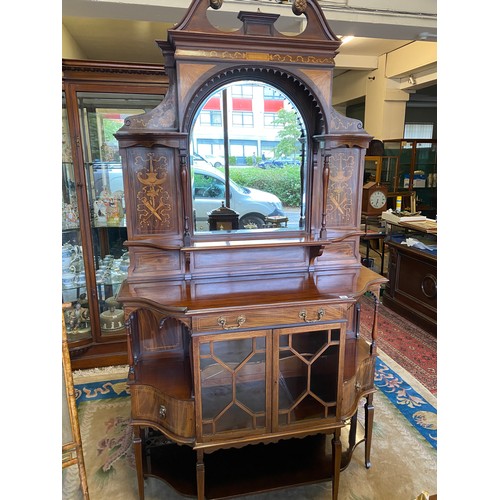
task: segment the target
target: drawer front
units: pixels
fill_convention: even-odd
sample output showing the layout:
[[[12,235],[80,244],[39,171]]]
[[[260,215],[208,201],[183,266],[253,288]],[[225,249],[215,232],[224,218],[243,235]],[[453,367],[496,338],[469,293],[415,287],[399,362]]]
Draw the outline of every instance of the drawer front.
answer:
[[[272,309],[267,308],[250,310],[248,311],[222,313],[199,316],[194,316],[192,320],[192,326],[193,332],[201,332],[226,330],[251,329],[267,327],[273,327],[284,325],[301,325],[320,322],[328,322],[345,319],[347,316],[347,305],[344,304],[328,305],[300,306],[278,308]]]
[[[194,405],[194,401],[188,401],[178,400],[169,397],[152,387],[147,385],[130,385],[132,408],[132,420],[143,421],[149,421],[166,430],[166,432],[188,440],[194,438],[195,434]]]

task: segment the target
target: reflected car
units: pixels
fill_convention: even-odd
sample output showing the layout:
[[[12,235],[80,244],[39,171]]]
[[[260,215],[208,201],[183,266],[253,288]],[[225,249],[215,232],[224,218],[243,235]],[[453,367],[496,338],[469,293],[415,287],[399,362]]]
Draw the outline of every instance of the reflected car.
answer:
[[[222,156],[207,154],[205,154],[204,157],[212,166],[217,168],[225,165],[225,158]]]
[[[264,169],[271,168],[282,168],[286,166],[295,166],[300,167],[301,161],[297,159],[287,158],[276,158],[262,161],[258,163],[259,167]]]
[[[230,179],[229,183],[230,191],[230,208],[239,214],[239,225],[241,229],[249,225],[253,227],[261,228],[265,227],[265,217],[270,216],[285,216],[282,203],[277,196],[271,193],[251,188],[241,186]],[[223,174],[215,168],[201,167],[194,165],[193,194],[196,223],[196,227],[205,226],[208,230],[208,212],[220,208],[225,199],[225,179]]]
[[[190,161],[191,161],[191,165],[205,167],[209,167],[213,165],[205,158],[199,154],[194,152],[191,156]]]

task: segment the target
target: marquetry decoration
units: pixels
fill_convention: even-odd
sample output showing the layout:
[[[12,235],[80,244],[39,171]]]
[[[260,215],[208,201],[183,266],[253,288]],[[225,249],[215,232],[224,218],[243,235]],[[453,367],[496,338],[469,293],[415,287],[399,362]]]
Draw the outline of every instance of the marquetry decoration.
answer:
[[[191,50],[181,49],[177,51],[177,55],[185,57],[207,59],[233,60],[271,62],[310,64],[334,64],[334,57],[327,56],[323,57],[319,57],[312,55],[300,55],[277,53],[231,50]]]
[[[363,128],[361,121],[343,116],[332,107],[331,109],[330,120],[329,124],[331,132],[338,132],[360,134],[366,139],[368,137],[365,130]]]
[[[355,208],[353,204],[355,198],[354,194],[353,177],[357,163],[357,158],[352,150],[346,148],[334,152],[331,157],[330,162],[330,169],[326,216],[327,224],[328,227],[337,226],[349,226],[354,224]]]
[[[135,165],[145,165],[136,175],[137,179],[142,187],[137,193],[137,198],[136,211],[140,228],[147,229],[151,232],[158,230],[167,229],[171,227],[171,218],[172,206],[170,202],[170,195],[166,189],[165,185],[167,181],[167,158],[164,156],[155,157],[155,153],[147,153],[147,158],[140,156],[135,157]]]

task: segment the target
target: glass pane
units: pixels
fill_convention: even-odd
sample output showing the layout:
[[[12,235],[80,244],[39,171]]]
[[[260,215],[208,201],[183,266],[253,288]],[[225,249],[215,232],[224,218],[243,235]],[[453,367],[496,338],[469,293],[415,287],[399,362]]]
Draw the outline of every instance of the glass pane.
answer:
[[[413,186],[416,192],[417,197],[416,199],[417,209],[427,216],[433,218],[435,217],[437,206],[437,143],[425,142],[416,142],[415,149],[415,166]]]
[[[280,426],[304,420],[331,418],[335,416],[334,408],[336,408],[339,364],[339,351],[340,329],[321,330],[281,335],[279,345],[279,379],[278,398],[279,414],[278,419]]]
[[[226,229],[253,230],[263,229],[277,231],[299,230],[304,228],[305,214],[305,169],[306,161],[305,126],[302,117],[291,100],[277,89],[256,81],[243,81],[226,86],[211,94],[201,106],[191,132],[190,158],[193,187],[193,199],[195,231]],[[233,225],[209,221],[209,214],[223,206],[236,212],[237,222]]]
[[[91,328],[85,271],[83,257],[79,214],[77,200],[75,174],[71,151],[71,145],[65,95],[63,92],[62,99],[62,303],[72,303],[71,308],[66,311],[65,320],[69,342],[85,339],[91,337]]]
[[[199,348],[201,375],[201,407],[204,435],[219,432],[247,429],[250,431],[265,428],[266,400],[267,387],[266,378],[266,353],[265,336],[249,338],[217,341],[201,342]]]
[[[93,252],[100,318],[101,335],[124,334],[124,313],[115,297],[123,280],[128,276],[129,257],[123,242],[127,241],[126,220],[126,210],[124,194],[122,166],[117,141],[113,134],[121,127],[128,116],[140,114],[150,110],[157,106],[163,99],[160,95],[78,92],[77,96],[78,100],[88,198],[91,215]]]
[[[380,183],[387,186],[389,192],[395,192],[395,181],[397,173],[398,158],[395,156],[383,156],[382,159],[382,163],[380,179]]]
[[[378,164],[380,160],[380,157],[373,158],[371,157],[365,157],[364,174],[363,183],[371,182],[372,181],[376,181],[376,177]]]

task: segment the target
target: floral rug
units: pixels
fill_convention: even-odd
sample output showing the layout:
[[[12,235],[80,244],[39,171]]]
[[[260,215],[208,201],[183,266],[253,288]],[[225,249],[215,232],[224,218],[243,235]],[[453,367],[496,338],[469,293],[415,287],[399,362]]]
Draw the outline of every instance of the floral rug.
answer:
[[[381,303],[379,307],[378,336],[377,346],[392,359],[410,373],[432,393],[436,396],[437,390],[437,338],[403,318],[386,307]],[[361,324],[360,335],[369,340],[371,332],[373,313],[373,300],[364,296],[361,299]]]

